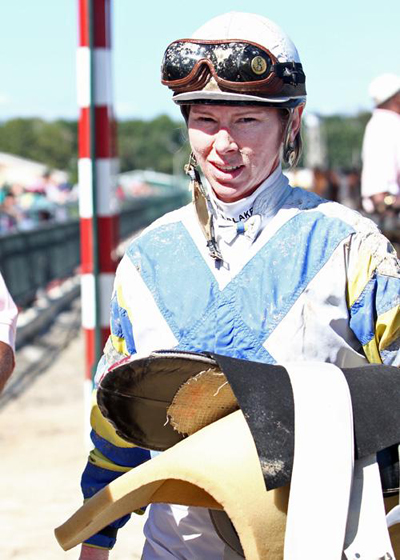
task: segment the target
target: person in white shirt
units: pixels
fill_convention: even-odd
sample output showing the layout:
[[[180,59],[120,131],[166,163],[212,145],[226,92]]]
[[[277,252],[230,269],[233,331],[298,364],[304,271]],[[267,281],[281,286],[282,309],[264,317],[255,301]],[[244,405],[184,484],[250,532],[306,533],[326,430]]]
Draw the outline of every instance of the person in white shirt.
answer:
[[[0,394],[6,384],[14,369],[15,363],[15,359],[14,355],[15,349],[15,345],[16,325],[18,313],[17,308],[6,286],[2,276],[0,273]]]
[[[400,205],[400,77],[393,74],[384,74],[373,80],[370,85],[369,92],[375,106],[371,118],[366,127],[363,141],[362,156],[361,194],[364,209],[368,212],[374,212],[383,213],[389,205],[397,209]]]

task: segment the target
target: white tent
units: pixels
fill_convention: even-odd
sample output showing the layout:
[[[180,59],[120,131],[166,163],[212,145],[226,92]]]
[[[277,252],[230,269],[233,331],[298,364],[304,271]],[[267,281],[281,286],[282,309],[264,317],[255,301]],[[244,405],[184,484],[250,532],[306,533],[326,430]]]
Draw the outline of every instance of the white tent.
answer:
[[[17,183],[25,187],[28,187],[35,183],[37,183],[40,179],[49,169],[45,164],[37,162],[7,153],[0,152],[0,185],[5,184],[3,183],[12,184]],[[51,172],[52,176],[57,183],[66,182],[68,178],[67,172],[52,169]]]

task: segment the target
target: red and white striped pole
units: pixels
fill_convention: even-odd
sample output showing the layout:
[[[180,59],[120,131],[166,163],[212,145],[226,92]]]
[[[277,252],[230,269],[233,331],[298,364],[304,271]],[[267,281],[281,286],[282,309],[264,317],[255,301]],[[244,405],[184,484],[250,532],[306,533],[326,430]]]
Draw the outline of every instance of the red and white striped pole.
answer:
[[[111,0],[78,0],[79,12],[79,45],[77,55],[77,71],[78,103],[80,111],[79,128],[79,159],[78,164],[79,186],[79,201],[81,232],[81,274],[82,324],[85,336],[86,350],[85,386],[91,393],[93,376],[105,342],[109,333],[109,310],[116,263],[115,251],[118,241],[118,207],[116,195],[116,178],[118,167],[118,161],[116,155],[116,125],[112,109],[111,56]]]

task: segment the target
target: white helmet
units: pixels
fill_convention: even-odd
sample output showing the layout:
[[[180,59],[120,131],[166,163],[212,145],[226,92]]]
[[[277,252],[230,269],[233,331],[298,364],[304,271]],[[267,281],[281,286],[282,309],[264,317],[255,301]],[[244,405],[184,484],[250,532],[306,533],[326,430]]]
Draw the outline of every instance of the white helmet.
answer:
[[[162,65],[162,83],[174,91],[173,101],[181,105],[200,103],[223,104],[263,104],[291,108],[304,103],[306,98],[305,77],[297,50],[292,41],[280,27],[270,20],[260,15],[236,12],[231,12],[214,18],[198,29],[190,39],[183,39],[175,41],[166,49]]]
[[[369,94],[373,100],[375,106],[379,106],[388,100],[399,92],[400,92],[400,77],[394,74],[383,74],[372,81],[369,87]]]

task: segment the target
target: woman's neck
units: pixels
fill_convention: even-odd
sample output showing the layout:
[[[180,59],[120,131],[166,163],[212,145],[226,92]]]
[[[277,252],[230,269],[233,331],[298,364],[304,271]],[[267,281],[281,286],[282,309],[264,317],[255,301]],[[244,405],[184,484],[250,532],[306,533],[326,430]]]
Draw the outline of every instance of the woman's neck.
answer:
[[[207,187],[216,217],[216,219],[228,220],[236,223],[246,220],[254,214],[259,214],[264,217],[268,216],[272,217],[277,211],[286,199],[291,190],[287,179],[282,172],[280,164],[271,175],[250,195],[234,202],[224,202],[219,200],[207,182]]]

